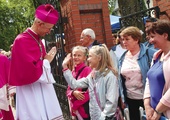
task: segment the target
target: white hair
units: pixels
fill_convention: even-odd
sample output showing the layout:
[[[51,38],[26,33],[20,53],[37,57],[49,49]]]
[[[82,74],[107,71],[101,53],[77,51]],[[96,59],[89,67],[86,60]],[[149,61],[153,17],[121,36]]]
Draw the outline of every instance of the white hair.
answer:
[[[142,36],[144,33],[141,29],[140,32]]]
[[[95,33],[91,28],[87,28],[85,29],[81,32],[85,35],[89,35],[94,41],[96,37],[95,34]]]

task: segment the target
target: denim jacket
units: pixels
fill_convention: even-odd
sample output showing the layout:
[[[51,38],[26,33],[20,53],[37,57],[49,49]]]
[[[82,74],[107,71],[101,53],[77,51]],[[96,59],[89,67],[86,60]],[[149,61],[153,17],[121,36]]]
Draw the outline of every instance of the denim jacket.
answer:
[[[142,87],[145,87],[146,80],[148,69],[149,71],[151,61],[152,61],[153,54],[157,51],[151,48],[146,47],[142,42],[140,45],[140,53],[137,60],[141,71],[142,77],[142,81],[144,86]],[[119,83],[121,94],[121,96],[124,103],[125,101],[124,97],[126,96],[126,92],[125,79],[121,74],[121,70],[122,66],[125,56],[128,51],[126,51],[121,57],[119,61],[119,76],[120,80]]]

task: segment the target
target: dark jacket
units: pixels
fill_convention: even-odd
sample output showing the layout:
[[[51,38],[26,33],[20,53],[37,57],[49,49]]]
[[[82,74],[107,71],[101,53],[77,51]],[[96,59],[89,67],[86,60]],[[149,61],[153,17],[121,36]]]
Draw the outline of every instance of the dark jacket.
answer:
[[[92,46],[101,44],[96,40],[92,43]]]

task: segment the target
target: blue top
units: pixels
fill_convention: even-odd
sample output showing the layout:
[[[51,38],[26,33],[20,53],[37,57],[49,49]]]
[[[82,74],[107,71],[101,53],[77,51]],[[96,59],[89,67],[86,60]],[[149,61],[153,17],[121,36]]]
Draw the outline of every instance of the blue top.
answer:
[[[150,43],[147,41],[143,43],[146,47],[154,49],[155,49],[157,52],[158,48],[154,48],[154,45]]]
[[[154,50],[154,45],[150,43],[147,41],[143,43],[146,47],[153,48]]]
[[[145,86],[146,80],[147,74],[147,73],[150,67],[150,63],[152,60],[153,54],[154,54],[156,50],[155,50],[151,48],[146,47],[143,43],[140,43],[140,52],[139,56],[137,60],[141,71],[142,77],[142,82],[144,86],[143,87],[144,90]],[[125,54],[129,51],[126,51],[121,57],[119,61],[119,77],[120,79],[119,84],[120,88],[119,86],[121,92],[121,96],[124,103],[125,102],[125,98],[124,97],[126,96],[126,92],[125,79],[121,74],[121,69],[125,56]]]
[[[148,72],[147,75],[149,80],[150,88],[151,99],[149,100],[151,100],[151,104],[152,108],[154,108],[155,109],[160,100],[162,96],[163,89],[165,84],[165,81],[163,73],[163,62],[159,61],[161,54],[160,55],[155,62]]]

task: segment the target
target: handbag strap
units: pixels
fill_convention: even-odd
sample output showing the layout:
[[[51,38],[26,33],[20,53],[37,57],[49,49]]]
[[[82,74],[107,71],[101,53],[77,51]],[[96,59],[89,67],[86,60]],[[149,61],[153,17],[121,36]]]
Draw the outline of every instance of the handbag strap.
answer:
[[[78,72],[78,73],[75,78],[77,80],[80,74],[84,69],[85,68],[88,66],[83,66]],[[87,91],[88,88],[82,88],[82,91]]]
[[[76,78],[77,81],[78,77],[83,70],[86,66],[82,67],[78,72],[78,73],[75,78]]]
[[[98,105],[101,110],[103,109],[101,107],[100,104],[96,91],[96,88],[93,77],[92,80],[94,87],[93,88],[95,97]]]

